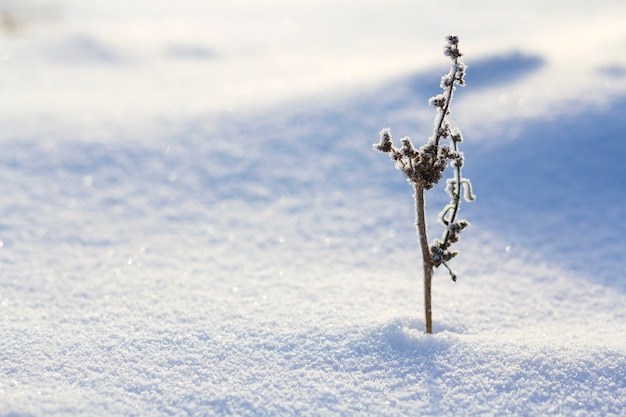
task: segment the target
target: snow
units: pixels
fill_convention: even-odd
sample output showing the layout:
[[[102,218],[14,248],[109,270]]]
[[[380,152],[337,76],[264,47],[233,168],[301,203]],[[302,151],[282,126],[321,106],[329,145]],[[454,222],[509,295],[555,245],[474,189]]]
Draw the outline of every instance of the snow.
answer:
[[[626,411],[626,280],[623,274],[626,228],[622,187],[626,98],[623,5],[615,0],[586,3],[539,2],[461,4],[442,24],[437,6],[400,2],[232,2],[218,6],[183,0],[173,11],[167,2],[70,1],[45,3],[34,1],[3,4],[20,22],[19,30],[2,32],[0,179],[4,198],[0,199],[0,416],[130,415],[541,415],[620,416]],[[427,107],[449,62],[440,54],[446,33],[458,33],[468,69],[465,88],[456,91],[451,123],[464,131],[464,175],[471,178],[477,201],[462,205],[461,216],[471,223],[458,245],[459,254],[451,263],[459,278],[455,284],[440,270],[433,283],[434,335],[424,335],[418,244],[414,233],[411,189],[388,161],[370,149],[382,127],[419,142],[428,138],[436,110]],[[443,185],[426,193],[431,238],[442,232],[436,215],[448,200]]]

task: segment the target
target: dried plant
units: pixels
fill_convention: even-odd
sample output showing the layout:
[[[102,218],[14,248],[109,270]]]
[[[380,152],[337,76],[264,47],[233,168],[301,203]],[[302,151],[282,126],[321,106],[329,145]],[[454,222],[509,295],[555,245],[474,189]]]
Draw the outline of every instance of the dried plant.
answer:
[[[380,142],[373,145],[375,150],[389,154],[397,169],[403,172],[414,189],[416,225],[423,260],[425,323],[426,333],[432,333],[432,317],[431,286],[433,269],[443,265],[448,271],[453,281],[457,279],[456,273],[449,267],[448,262],[459,253],[450,250],[450,246],[459,241],[459,233],[469,225],[468,221],[457,219],[462,191],[466,201],[474,201],[470,180],[462,177],[461,171],[464,161],[463,153],[459,151],[459,145],[462,141],[461,132],[456,128],[452,129],[448,121],[455,85],[465,86],[466,65],[458,59],[462,56],[458,48],[458,36],[449,35],[443,53],[452,61],[450,71],[442,77],[440,85],[444,92],[431,98],[428,103],[437,109],[433,134],[426,144],[416,150],[408,136],[401,139],[401,147],[394,146],[389,127],[380,131]],[[454,172],[453,177],[447,180],[446,190],[450,197],[450,201],[440,213],[439,219],[445,228],[441,240],[435,239],[432,244],[428,243],[425,209],[424,191],[430,189],[439,182],[448,166],[453,167]],[[450,144],[443,144],[447,140]]]

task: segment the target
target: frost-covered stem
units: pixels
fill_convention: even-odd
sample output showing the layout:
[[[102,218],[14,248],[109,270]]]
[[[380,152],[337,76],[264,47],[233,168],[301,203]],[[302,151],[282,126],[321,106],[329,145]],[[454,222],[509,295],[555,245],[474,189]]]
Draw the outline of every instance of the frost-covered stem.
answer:
[[[432,335],[432,314],[431,287],[433,268],[432,260],[429,248],[426,227],[425,211],[424,188],[419,183],[414,183],[415,212],[416,220],[416,226],[422,253],[424,276],[424,298],[425,320],[425,332]]]
[[[397,169],[401,171],[413,186],[415,203],[415,224],[421,249],[423,262],[425,325],[427,335],[432,333],[431,285],[434,269],[442,265],[450,272],[452,280],[456,282],[456,275],[446,263],[459,253],[448,248],[459,240],[459,233],[470,224],[466,221],[456,219],[459,210],[461,190],[466,190],[465,199],[471,202],[474,198],[469,180],[462,177],[463,154],[458,151],[458,145],[462,140],[459,129],[451,129],[447,119],[450,113],[450,108],[456,85],[465,86],[464,78],[467,67],[459,59],[462,55],[458,48],[458,36],[448,34],[444,54],[452,60],[451,71],[443,76],[440,83],[443,93],[430,98],[429,104],[437,109],[437,115],[434,122],[434,132],[425,145],[415,148],[408,136],[401,139],[401,146],[394,146],[389,127],[380,131],[380,141],[372,146],[377,151],[389,154]],[[449,179],[446,190],[451,196],[450,204],[446,205],[440,215],[440,220],[446,227],[443,236],[443,241],[435,240],[431,246],[428,242],[425,211],[424,192],[439,182],[448,165],[454,166],[453,178]],[[446,139],[451,140],[451,146],[444,145],[439,142]]]
[[[454,164],[456,189],[453,194],[452,203],[452,211],[451,215],[448,220],[448,226],[445,231],[443,238],[443,245],[447,246],[450,235],[450,228],[455,223],[458,211],[459,212],[462,181],[461,170],[460,164]],[[453,151],[456,153],[458,150],[458,146],[456,140],[452,140]],[[446,267],[448,266],[444,264]]]
[[[454,82],[450,82],[450,84],[445,91],[445,104],[443,108],[440,112],[438,122],[435,126],[434,133],[435,145],[439,146],[439,142],[442,136],[441,132],[445,120],[449,113],[449,108],[452,101],[454,89]],[[451,67],[448,77],[453,80],[456,73],[456,68],[458,64],[458,58],[454,58],[454,63]]]

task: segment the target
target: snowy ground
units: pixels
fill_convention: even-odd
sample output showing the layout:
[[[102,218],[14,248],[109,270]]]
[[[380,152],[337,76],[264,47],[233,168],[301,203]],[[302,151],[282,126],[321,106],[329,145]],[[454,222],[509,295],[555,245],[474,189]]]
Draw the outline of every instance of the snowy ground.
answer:
[[[97,415],[623,415],[626,411],[626,284],[622,266],[626,249],[624,135],[626,107],[626,8],[618,1],[572,4],[477,2],[469,9],[460,2],[443,23],[436,7],[402,2],[231,2],[229,6],[183,2],[173,11],[165,1],[66,2],[2,2],[0,134],[0,354],[0,416]],[[397,138],[408,133],[416,143],[430,135],[434,111],[426,106],[447,63],[440,50],[447,32],[458,32],[469,69],[466,88],[459,90],[452,121],[465,132],[466,176],[472,180],[478,200],[461,208],[471,225],[459,243],[460,255],[453,263],[461,278],[455,283],[439,272],[434,283],[434,336],[424,336],[418,249],[413,226],[411,189],[386,157],[370,150],[382,128],[390,127]],[[446,198],[442,189],[429,193],[431,234],[440,233],[434,217]]]

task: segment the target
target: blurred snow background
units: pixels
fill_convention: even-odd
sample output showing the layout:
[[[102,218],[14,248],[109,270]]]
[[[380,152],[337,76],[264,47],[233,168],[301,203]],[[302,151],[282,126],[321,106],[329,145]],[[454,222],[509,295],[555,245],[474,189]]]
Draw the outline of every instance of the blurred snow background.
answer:
[[[3,197],[0,210],[0,415],[414,415],[622,415],[626,407],[626,346],[623,260],[626,247],[624,212],[626,74],[626,7],[620,1],[574,2],[450,2],[445,8],[432,2],[380,1],[253,2],[139,1],[5,1],[0,1],[0,172]],[[468,66],[467,87],[458,91],[451,121],[465,132],[466,174],[473,182],[478,200],[461,208],[471,225],[460,244],[457,285],[439,273],[434,285],[434,337],[423,336],[419,265],[410,188],[385,157],[370,150],[382,128],[391,127],[395,137],[410,135],[416,144],[430,135],[434,110],[426,106],[449,62],[441,53],[446,33],[458,33]],[[429,194],[431,235],[440,234],[434,218],[446,196],[440,189]]]

